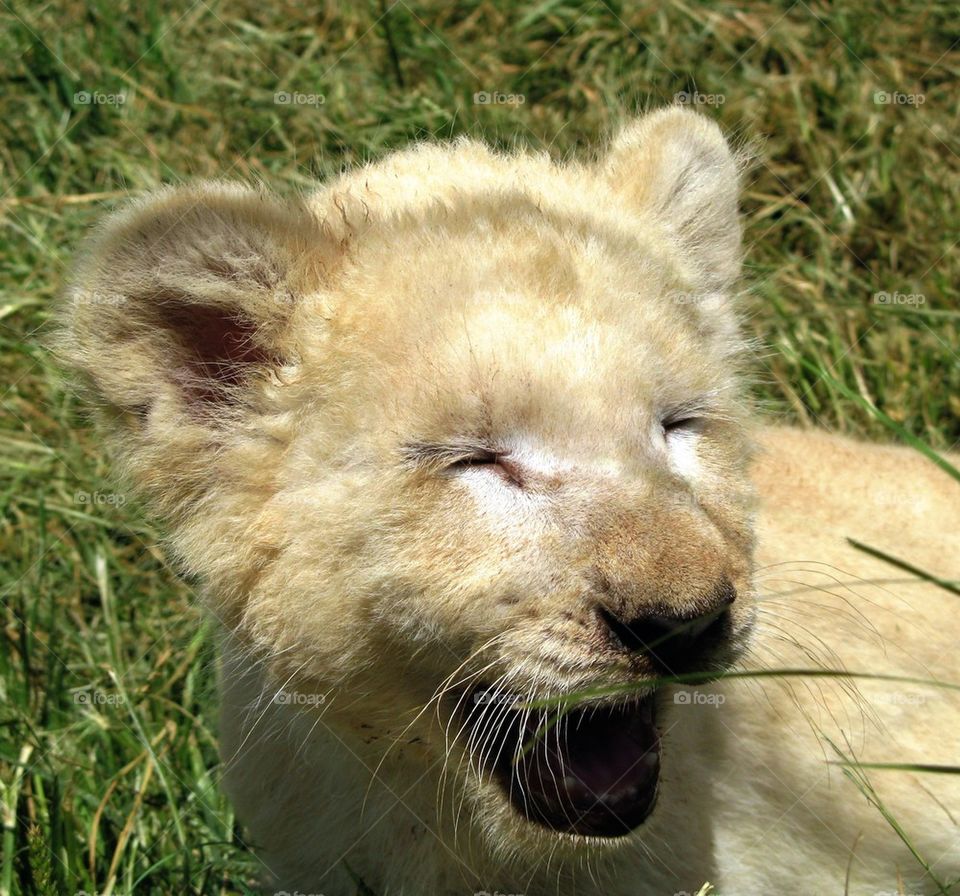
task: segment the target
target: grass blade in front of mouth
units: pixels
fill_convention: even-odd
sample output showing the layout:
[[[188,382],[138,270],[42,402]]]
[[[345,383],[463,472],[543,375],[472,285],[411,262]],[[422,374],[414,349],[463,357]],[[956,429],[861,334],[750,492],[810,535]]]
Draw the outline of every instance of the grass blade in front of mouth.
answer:
[[[740,670],[711,675],[710,680],[770,678],[842,678],[883,681],[960,691],[960,683],[948,682],[933,679],[891,674],[810,668],[785,668],[772,670]],[[575,705],[600,697],[624,696],[670,684],[704,682],[704,673],[689,673],[584,689],[556,697],[546,697],[525,701],[526,706],[532,708],[547,708],[563,705],[569,702]]]
[[[559,722],[573,707],[565,705],[563,707],[551,715],[547,715],[530,738],[529,738],[513,761],[515,765],[522,759],[527,756],[544,737],[547,733],[555,727]]]

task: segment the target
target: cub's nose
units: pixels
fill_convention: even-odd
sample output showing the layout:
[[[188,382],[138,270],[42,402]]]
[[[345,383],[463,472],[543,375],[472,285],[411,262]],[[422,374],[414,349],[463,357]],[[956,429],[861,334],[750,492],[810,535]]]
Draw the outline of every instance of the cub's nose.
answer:
[[[725,580],[713,592],[708,600],[697,602],[697,611],[660,609],[626,620],[606,607],[600,607],[599,616],[606,627],[612,645],[622,651],[645,654],[666,674],[680,674],[696,666],[705,653],[724,639],[729,629],[729,606],[734,602],[736,593],[732,584]]]

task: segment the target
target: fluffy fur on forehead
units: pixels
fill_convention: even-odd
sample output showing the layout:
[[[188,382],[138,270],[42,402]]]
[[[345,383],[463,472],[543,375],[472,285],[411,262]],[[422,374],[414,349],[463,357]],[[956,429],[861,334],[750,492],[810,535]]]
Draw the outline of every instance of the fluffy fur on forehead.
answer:
[[[681,256],[674,260],[697,272],[690,280],[718,288],[728,287],[739,273],[740,230],[736,205],[746,153],[733,151],[714,122],[678,106],[657,111],[621,129],[597,163],[557,162],[546,153],[497,153],[481,142],[463,137],[449,144],[422,144],[348,173],[314,197],[328,219],[343,218],[357,225],[404,215],[444,214],[458,208],[470,208],[481,197],[495,206],[521,195],[543,212],[549,210],[574,220],[588,216],[593,228],[642,234],[652,241],[667,235]],[[701,257],[683,257],[688,252]]]

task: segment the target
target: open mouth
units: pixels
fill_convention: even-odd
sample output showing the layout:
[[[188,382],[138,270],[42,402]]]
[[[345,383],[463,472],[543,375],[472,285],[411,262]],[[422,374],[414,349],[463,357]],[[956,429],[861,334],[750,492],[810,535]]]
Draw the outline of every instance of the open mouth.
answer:
[[[655,694],[623,704],[591,704],[569,710],[557,722],[555,711],[525,708],[515,696],[490,691],[481,686],[472,690],[465,705],[467,743],[476,761],[503,789],[514,808],[531,821],[560,832],[584,836],[617,837],[626,835],[649,816],[656,802],[660,768],[660,741],[655,722]]]

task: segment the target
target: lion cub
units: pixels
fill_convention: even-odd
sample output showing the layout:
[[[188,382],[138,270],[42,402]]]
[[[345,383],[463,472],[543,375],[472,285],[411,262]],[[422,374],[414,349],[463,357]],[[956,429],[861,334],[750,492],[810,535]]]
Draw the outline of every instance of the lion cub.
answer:
[[[944,893],[960,875],[960,777],[849,763],[957,765],[960,727],[957,596],[850,546],[848,535],[948,579],[960,579],[958,483],[918,454],[815,433],[754,426],[740,383],[745,350],[731,296],[740,268],[739,162],[712,121],[676,108],[650,114],[623,130],[596,162],[559,165],[543,154],[501,155],[472,140],[416,147],[346,174],[310,196],[286,201],[229,183],[164,190],[110,218],[86,251],[65,308],[61,348],[100,406],[119,466],[165,524],[181,568],[202,581],[208,610],[223,624],[222,774],[272,889],[352,895],[361,881],[376,894],[681,894],[711,881],[722,895]],[[749,673],[795,670],[776,679]]]

